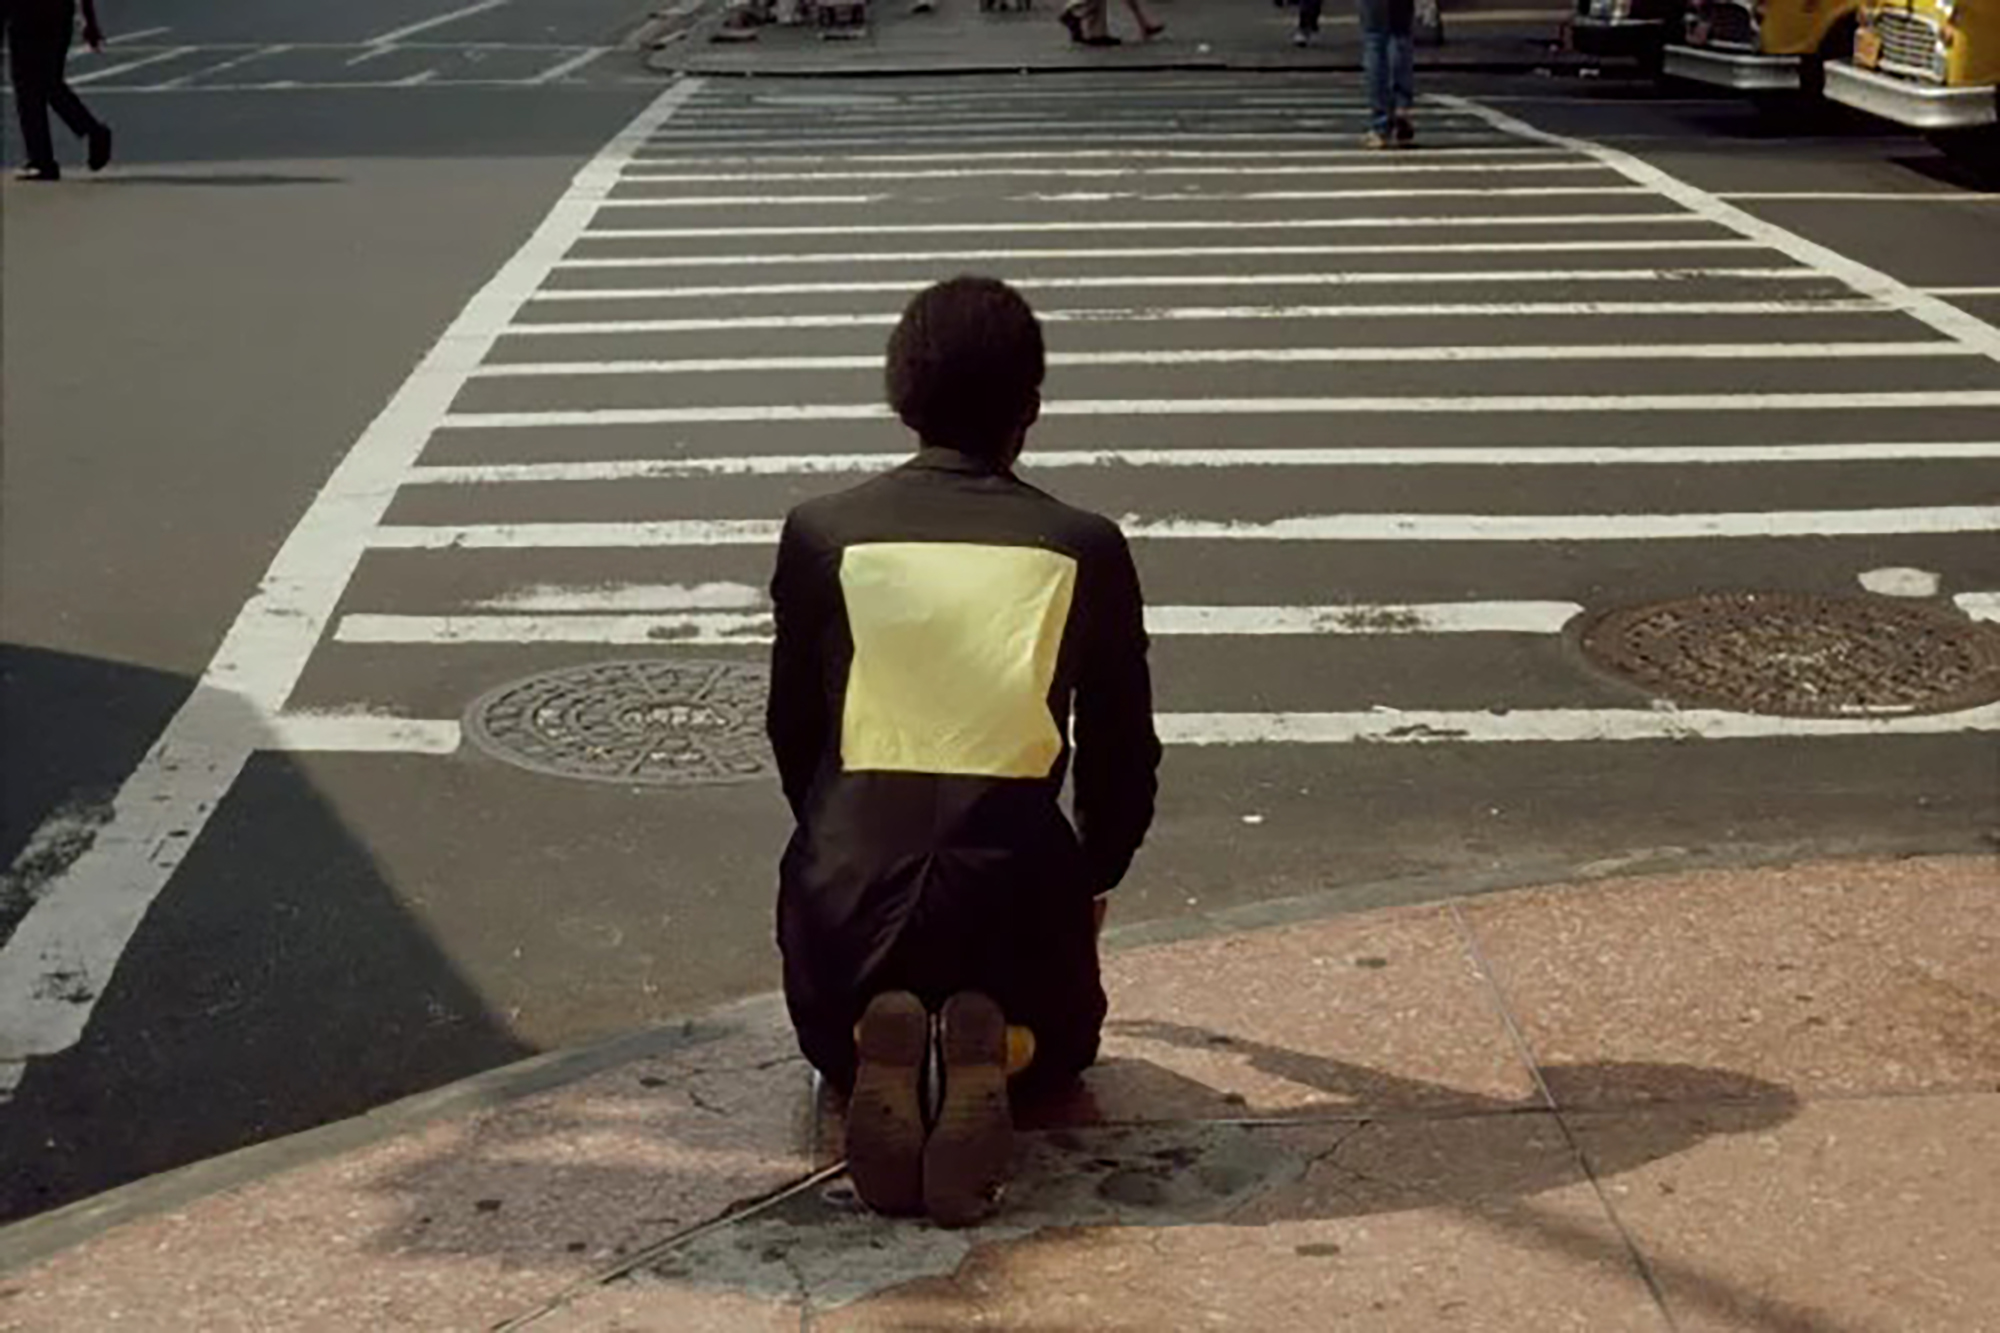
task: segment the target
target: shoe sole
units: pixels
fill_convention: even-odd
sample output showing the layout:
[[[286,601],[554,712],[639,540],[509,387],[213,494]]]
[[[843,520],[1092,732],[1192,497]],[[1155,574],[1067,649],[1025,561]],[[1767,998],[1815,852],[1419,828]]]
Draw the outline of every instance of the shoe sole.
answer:
[[[940,1045],[943,1068],[943,1097],[925,1150],[922,1175],[925,1206],[932,1219],[943,1227],[965,1227],[983,1221],[996,1211],[1011,1161],[1014,1130],[1008,1093],[1006,1067],[1007,1043],[1005,1018],[997,1004],[982,994],[962,993],[948,1001],[942,1013]]]
[[[915,1215],[925,1210],[922,1176],[925,1138],[920,1083],[929,1045],[929,1015],[918,998],[902,991],[876,996],[864,1014],[857,1036],[858,1067],[846,1118],[846,1148],[849,1172],[858,1196],[875,1211],[892,1215]]]

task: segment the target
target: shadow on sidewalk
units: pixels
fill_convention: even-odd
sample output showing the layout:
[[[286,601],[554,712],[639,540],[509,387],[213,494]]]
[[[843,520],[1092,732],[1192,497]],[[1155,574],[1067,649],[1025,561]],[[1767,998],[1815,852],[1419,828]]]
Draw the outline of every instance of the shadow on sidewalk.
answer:
[[[1668,1064],[1589,1062],[1541,1070],[1556,1100],[1584,1094],[1596,1108],[1586,1156],[1573,1129],[1541,1101],[1499,1099],[1204,1029],[1157,1023],[1112,1024],[1117,1034],[1211,1050],[1223,1043],[1257,1069],[1318,1093],[1322,1099],[1266,1112],[1144,1058],[1108,1060],[1069,1103],[1046,1108],[1020,1144],[1017,1176],[1006,1209],[991,1225],[964,1233],[871,1216],[841,1180],[784,1195],[719,1228],[673,1204],[697,1196],[754,1197],[773,1188],[755,1174],[797,1154],[807,1078],[797,1059],[776,1059],[731,1082],[709,1069],[681,1083],[631,1077],[558,1113],[487,1123],[472,1141],[397,1167],[373,1186],[397,1199],[406,1224],[375,1238],[378,1253],[500,1256],[505,1263],[574,1267],[586,1251],[600,1273],[654,1249],[656,1254],[618,1284],[636,1301],[654,1296],[675,1311],[747,1299],[822,1312],[888,1292],[885,1328],[955,1328],[991,1301],[1074,1281],[1091,1260],[1074,1247],[1116,1246],[1118,1232],[1213,1228],[1265,1229],[1390,1214],[1438,1214],[1442,1225],[1498,1236],[1497,1252],[1540,1249],[1642,1288],[1631,1245],[1605,1217],[1594,1184],[1689,1150],[1710,1137],[1766,1131],[1792,1118],[1799,1102],[1789,1089],[1732,1071]],[[1659,1276],[1713,1309],[1756,1313],[1752,1327],[1782,1333],[1841,1329],[1823,1313],[1764,1299],[1701,1272],[1676,1267]],[[489,1213],[508,1209],[505,1228],[479,1225],[467,1201],[475,1187],[490,1190]],[[1299,1256],[1337,1256],[1340,1247],[1302,1244]],[[1098,1102],[1106,1089],[1124,1118]]]

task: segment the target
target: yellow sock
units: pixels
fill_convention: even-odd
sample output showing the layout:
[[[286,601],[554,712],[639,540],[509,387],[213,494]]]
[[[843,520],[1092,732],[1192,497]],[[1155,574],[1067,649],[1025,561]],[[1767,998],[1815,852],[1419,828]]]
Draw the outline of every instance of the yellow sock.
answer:
[[[1024,1071],[1033,1063],[1036,1047],[1036,1040],[1032,1030],[1024,1026],[1009,1025],[1007,1029],[1007,1051],[1006,1074],[1011,1077]]]

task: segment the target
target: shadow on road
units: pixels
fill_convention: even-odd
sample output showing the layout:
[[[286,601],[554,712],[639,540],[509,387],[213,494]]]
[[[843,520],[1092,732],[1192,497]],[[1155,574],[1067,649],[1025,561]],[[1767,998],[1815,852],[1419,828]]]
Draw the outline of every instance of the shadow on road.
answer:
[[[368,1110],[382,1103],[532,1053],[486,1008],[319,793],[298,758],[262,752],[252,758],[134,934],[101,997],[80,984],[70,1003],[95,1004],[80,1043],[28,1061],[14,1097],[0,1106],[0,1220],[16,1220],[150,1174]],[[131,737],[157,735],[191,690],[183,677],[12,645],[0,651],[0,780],[8,851],[39,839],[0,896],[12,909],[0,924],[10,938],[24,915],[107,826],[110,801],[140,758]]]

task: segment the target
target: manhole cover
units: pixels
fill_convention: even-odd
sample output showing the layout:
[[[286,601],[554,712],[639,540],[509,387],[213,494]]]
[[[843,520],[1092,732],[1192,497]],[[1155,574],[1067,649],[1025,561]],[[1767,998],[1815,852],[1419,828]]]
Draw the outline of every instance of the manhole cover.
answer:
[[[466,715],[465,734],[483,751],[509,763],[544,774],[621,784],[698,785],[752,781],[772,775],[776,769],[761,727],[768,679],[765,668],[738,662],[689,660],[642,660],[592,664],[542,673],[495,690],[476,701]]]
[[[1585,653],[1597,663],[1675,701],[1759,713],[1804,716],[1845,716],[1949,711],[2000,698],[2000,641],[1985,629],[1938,608],[1884,600],[1773,593],[1744,593],[1702,596],[1611,611],[1587,626],[1581,640]]]

